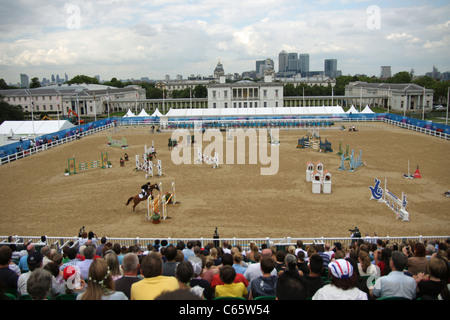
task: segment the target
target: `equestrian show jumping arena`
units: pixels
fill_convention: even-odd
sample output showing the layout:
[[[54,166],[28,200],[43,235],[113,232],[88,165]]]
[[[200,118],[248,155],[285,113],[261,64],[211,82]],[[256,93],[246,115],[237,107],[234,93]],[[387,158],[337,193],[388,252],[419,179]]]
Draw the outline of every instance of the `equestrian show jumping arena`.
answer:
[[[1,235],[48,236],[71,236],[77,234],[82,226],[100,236],[117,237],[154,237],[189,238],[212,237],[216,226],[221,237],[261,238],[270,237],[346,237],[350,234],[348,230],[358,226],[362,234],[376,232],[378,236],[448,236],[450,228],[450,198],[444,197],[444,192],[450,189],[450,145],[448,141],[383,123],[355,123],[358,132],[341,131],[337,128],[319,131],[322,141],[331,141],[333,152],[321,153],[316,150],[296,148],[298,140],[307,134],[305,130],[279,130],[279,169],[276,175],[260,175],[261,164],[221,164],[217,170],[206,164],[196,164],[197,150],[192,146],[192,164],[175,165],[171,160],[171,151],[167,148],[171,132],[150,134],[150,126],[123,126],[118,133],[111,129],[74,141],[5,165],[0,166],[1,188],[0,201],[2,205],[0,231]],[[128,198],[139,194],[141,185],[147,182],[161,183],[163,193],[171,191],[171,184],[175,181],[177,205],[168,207],[169,218],[156,225],[145,219],[147,212],[146,201],[140,203],[133,214],[131,205],[125,205]],[[397,219],[395,213],[384,205],[370,199],[375,177],[381,179],[383,188],[386,177],[388,190],[400,198],[403,191],[407,195],[409,218],[408,222]],[[332,173],[332,188],[330,194],[313,194],[311,184],[304,179],[307,161],[321,161],[325,169]],[[147,179],[144,172],[135,170],[135,155],[144,153],[145,145],[151,146],[153,140],[157,153],[157,159],[161,160],[163,175]],[[75,157],[78,164],[98,160],[105,151],[113,168],[93,168],[68,176],[63,175],[69,159]],[[353,172],[339,170],[342,158],[337,155],[340,139],[344,148],[348,145],[358,156],[361,149],[363,165]],[[106,146],[110,135],[115,139],[127,138],[128,149]],[[402,176],[408,172],[408,160],[412,175],[418,164],[422,179],[406,179]],[[130,160],[122,167],[119,162],[126,152]],[[227,132],[222,132],[225,142]],[[347,128],[353,123],[345,123]]]

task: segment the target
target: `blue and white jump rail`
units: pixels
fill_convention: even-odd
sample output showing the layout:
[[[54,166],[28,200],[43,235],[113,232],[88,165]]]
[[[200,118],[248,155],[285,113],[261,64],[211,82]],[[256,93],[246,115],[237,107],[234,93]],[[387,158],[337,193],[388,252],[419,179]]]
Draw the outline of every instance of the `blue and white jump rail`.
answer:
[[[400,199],[390,192],[386,187],[386,178],[385,181],[385,185],[384,190],[380,185],[381,181],[375,177],[375,186],[368,186],[371,191],[371,200],[377,200],[386,204],[389,208],[395,212],[396,218],[402,221],[409,221],[409,214],[406,210],[407,201],[406,199],[406,195],[402,190],[402,195],[401,199]]]

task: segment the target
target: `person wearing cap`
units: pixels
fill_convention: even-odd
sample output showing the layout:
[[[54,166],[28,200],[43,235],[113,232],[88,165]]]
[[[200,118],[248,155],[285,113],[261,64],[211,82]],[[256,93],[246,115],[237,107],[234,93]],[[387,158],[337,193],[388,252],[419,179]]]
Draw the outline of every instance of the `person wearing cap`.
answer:
[[[17,287],[19,296],[20,295],[26,295],[28,294],[27,289],[27,282],[29,278],[33,272],[35,270],[42,267],[43,255],[38,252],[34,251],[34,252],[29,253],[27,257],[27,264],[30,272],[22,273],[20,276],[18,280]]]
[[[350,262],[344,259],[337,259],[328,265],[329,272],[331,273],[331,279],[332,283],[326,285],[321,288],[313,295],[312,300],[368,300],[367,294],[358,288],[358,278]]]
[[[26,246],[26,250],[24,255],[20,258],[19,263],[18,265],[22,273],[25,273],[29,271],[29,269],[27,263],[27,258],[30,253],[35,252],[35,245],[34,245],[30,243]]]

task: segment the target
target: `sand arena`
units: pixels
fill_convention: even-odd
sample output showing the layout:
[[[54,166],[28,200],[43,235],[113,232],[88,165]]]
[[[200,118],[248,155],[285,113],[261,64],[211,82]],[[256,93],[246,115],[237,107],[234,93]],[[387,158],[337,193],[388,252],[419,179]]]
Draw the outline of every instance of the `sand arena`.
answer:
[[[176,165],[171,162],[171,154],[167,146],[170,133],[150,133],[150,126],[124,127],[117,133],[110,131],[83,138],[0,167],[1,186],[0,201],[2,205],[0,231],[4,235],[41,236],[75,236],[83,225],[100,236],[119,237],[157,237],[188,238],[212,237],[216,226],[221,237],[261,238],[268,237],[345,237],[350,235],[349,229],[358,226],[363,235],[376,233],[380,236],[444,236],[450,234],[450,199],[442,194],[450,188],[450,146],[448,141],[381,123],[356,123],[357,132],[335,130],[320,130],[321,138],[332,143],[333,153],[320,153],[312,149],[296,149],[297,140],[306,134],[305,130],[280,131],[279,168],[277,175],[267,176],[260,175],[261,164],[222,164],[219,170],[205,164]],[[139,193],[141,185],[148,181],[162,184],[163,192],[170,191],[171,182],[175,182],[178,205],[168,207],[169,218],[157,225],[145,220],[147,212],[146,202],[141,202],[133,214],[131,206],[125,206],[126,199]],[[388,189],[399,197],[403,190],[407,195],[410,222],[397,221],[394,213],[385,205],[370,199],[369,186],[373,186],[375,178],[387,181]],[[324,168],[332,173],[332,194],[313,194],[311,186],[305,179],[305,163],[322,161]],[[142,171],[135,172],[135,155],[144,153],[144,145],[150,146],[154,140],[158,159],[162,160],[163,176],[146,179]],[[77,163],[99,160],[101,152],[107,152],[113,167],[108,169],[92,169],[66,177],[64,171],[68,164],[68,158],[75,156]],[[338,170],[341,160],[337,153],[340,139],[358,154],[360,149],[365,165],[352,172]],[[129,149],[123,149],[107,146],[107,139],[110,134],[116,139],[127,138]],[[403,179],[408,169],[409,159],[412,173],[419,166],[422,179]],[[131,157],[124,167],[119,167],[119,160],[126,152]],[[197,152],[192,148],[193,164]]]

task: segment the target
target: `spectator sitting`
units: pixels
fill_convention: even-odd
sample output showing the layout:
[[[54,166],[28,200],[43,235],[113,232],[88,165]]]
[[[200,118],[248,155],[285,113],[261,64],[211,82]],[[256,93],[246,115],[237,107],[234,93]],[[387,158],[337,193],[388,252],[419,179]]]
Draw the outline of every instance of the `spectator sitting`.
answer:
[[[4,288],[7,292],[14,293],[17,291],[17,287],[19,276],[16,272],[12,271],[9,267],[10,263],[12,259],[12,251],[9,246],[3,245],[0,248],[0,280],[3,284]]]
[[[21,271],[21,273],[25,273],[29,271],[29,269],[27,263],[27,258],[29,254],[35,252],[35,246],[32,244],[28,244],[26,247],[26,249],[25,254],[21,256],[20,260],[18,265]]]
[[[201,278],[208,281],[210,284],[212,280],[214,276],[214,275],[219,273],[219,269],[214,263],[214,261],[211,255],[210,255],[206,257],[203,271],[201,274]]]
[[[193,242],[192,241],[188,241],[186,244],[186,246],[182,251],[184,255],[185,260],[187,260],[192,256],[194,256],[193,246]]]
[[[310,257],[309,262],[309,267],[310,271],[306,274],[302,278],[305,285],[308,298],[312,298],[313,295],[321,288],[325,285],[321,275],[324,268],[323,264],[323,260],[321,256],[317,254],[315,254]],[[301,254],[301,252],[298,253]]]
[[[324,250],[324,246],[320,244],[316,244],[314,247],[317,253],[318,254],[322,257],[324,265],[324,268],[327,268],[329,263],[331,262],[329,254],[325,253]]]
[[[109,251],[105,252],[104,259],[106,260],[110,273],[111,276],[113,280],[114,281],[121,278],[123,276],[122,275],[119,263],[117,256],[113,250],[107,250]]]
[[[244,274],[247,268],[242,265],[243,258],[241,253],[238,252],[238,253],[233,254],[233,265],[232,265],[236,272],[237,273],[239,273]]]
[[[220,278],[223,284],[218,284],[215,288],[215,297],[240,297],[245,298],[248,293],[246,286],[241,282],[235,282],[236,274],[235,270],[232,266],[228,265],[224,265],[220,270]]]
[[[308,265],[309,263],[305,261],[305,255],[303,251],[298,251],[297,260],[297,269],[303,273],[303,275],[309,274],[310,270]]]
[[[93,246],[87,246],[84,250],[84,257],[85,257],[84,261],[81,261],[76,264],[79,268],[81,273],[81,277],[83,280],[87,280],[89,271],[89,268],[94,259],[95,249]]]
[[[102,256],[102,251],[106,244],[107,240],[107,238],[106,237],[102,237],[100,241],[100,245],[98,247],[97,245],[96,251],[96,255],[98,256]]]
[[[296,270],[287,270],[279,275],[277,279],[276,290],[276,296],[277,300],[307,300],[307,292],[305,287],[299,274]]]
[[[253,299],[260,296],[275,296],[276,292],[277,276],[270,274],[275,267],[275,263],[273,259],[267,256],[262,259],[260,263],[260,267],[262,272],[262,276],[256,278],[251,281],[248,288],[249,296],[249,300]]]
[[[244,277],[250,282],[254,279],[260,276],[262,276],[262,272],[261,270],[260,263],[258,260],[258,262],[250,264],[244,274]],[[265,257],[269,257],[272,258],[272,251],[269,249],[264,249],[261,254],[261,258]],[[275,275],[277,275],[277,271],[275,267],[270,274]]]
[[[163,271],[162,275],[165,276],[175,276],[175,271],[178,264],[179,263],[174,260],[177,258],[177,253],[178,251],[175,246],[171,245],[170,245],[165,248],[164,252],[164,256],[165,256],[167,260],[166,261],[163,265]]]
[[[299,251],[303,251],[305,254],[305,260],[307,260],[308,256],[307,252],[303,249],[303,241],[301,240],[297,240],[296,246],[297,246],[295,250],[295,255],[297,256]]]
[[[138,256],[132,253],[127,253],[123,258],[121,267],[123,271],[123,277],[119,278],[120,279],[115,280],[115,290],[123,292],[130,300],[132,295],[130,295],[132,283],[133,284],[143,279],[138,275],[139,265],[139,260]]]
[[[48,296],[51,290],[52,286],[52,274],[47,270],[41,268],[37,268],[39,269],[34,270],[28,279],[27,284],[27,293],[31,296],[32,300],[47,300],[47,296]]]
[[[34,271],[42,267],[42,263],[43,257],[39,252],[34,251],[27,255],[27,264],[30,272],[22,273],[18,279],[17,286],[19,296],[20,295],[24,295],[28,294],[27,289],[27,281]]]
[[[52,274],[52,284],[51,289],[49,293],[49,295],[52,299],[59,295],[60,294],[64,294],[66,290],[66,285],[61,272],[57,264],[52,261],[48,263],[43,267],[43,268]]]
[[[449,270],[447,260],[441,257],[435,257],[437,258],[432,258],[427,262],[427,266],[428,274],[421,273],[413,277],[416,279],[418,296],[419,296],[424,300],[436,300],[438,296],[445,288],[447,284],[448,274]]]
[[[426,273],[427,271],[427,262],[425,246],[421,243],[419,242],[414,245],[413,250],[413,255],[408,258],[407,265],[407,269],[410,274],[415,275],[419,274],[420,273]],[[408,250],[407,246],[406,248],[405,246],[404,250]]]
[[[276,258],[275,263],[275,267],[278,274],[280,271],[284,271],[286,269],[285,260],[284,262],[285,258],[286,255],[284,251],[280,250],[276,252],[275,256]]]
[[[52,262],[52,260],[50,258],[51,250],[49,246],[46,245],[41,248],[40,252],[43,256],[43,267],[50,262]]]
[[[228,266],[232,267],[233,263],[233,257],[229,254],[224,254],[222,257],[222,265],[220,269],[224,267],[224,266]],[[220,272],[219,270],[219,274],[215,274],[212,279],[211,282],[211,288],[214,289],[218,285],[222,285],[224,284],[220,276]],[[245,276],[239,273],[237,274],[236,274],[234,278],[234,282],[241,282],[246,286],[244,287],[248,287],[249,283]]]
[[[194,270],[192,265],[190,261],[181,261],[177,266],[175,276],[178,281],[181,290],[182,289],[186,289],[191,291],[201,298],[204,299],[204,293],[203,295],[204,288],[197,286],[191,287],[190,283],[192,278],[194,277]]]
[[[69,248],[67,251],[67,256],[68,260],[60,267],[60,269],[62,272],[65,268],[66,267],[70,265],[74,266],[78,264],[81,260],[79,259],[77,259],[77,253],[78,255],[77,249],[73,248]]]
[[[367,277],[375,274],[379,276],[381,275],[381,271],[380,271],[379,267],[374,264],[371,263],[369,254],[368,253],[364,251],[360,251],[358,257],[358,267],[359,273],[361,277]]]
[[[200,255],[196,257],[194,256],[190,257],[188,260],[192,265],[194,272],[194,277],[191,279],[190,284],[191,287],[199,286],[203,288],[204,289],[203,293],[204,297],[208,300],[210,300],[213,298],[213,294],[211,286],[209,282],[201,277],[206,263],[206,258],[202,255]]]
[[[67,266],[64,270],[62,274],[63,280],[65,284],[65,292],[66,294],[70,294],[77,295],[85,291],[86,287],[86,283],[81,277],[81,273],[78,267],[79,266]]]
[[[102,259],[95,259],[92,263],[89,269],[88,284],[85,292],[78,294],[76,300],[128,300],[127,296],[122,292],[114,290],[114,282],[110,274],[106,260]]]
[[[162,276],[162,260],[157,254],[151,253],[148,255],[143,257],[141,264],[141,274],[145,278],[131,285],[131,300],[153,300],[164,291],[171,291],[179,289],[179,284],[175,277],[167,276]]]
[[[331,279],[332,283],[324,286],[317,291],[312,298],[312,300],[368,300],[368,295],[357,287],[358,279],[357,274],[353,272],[353,267],[349,262],[343,259],[339,259],[329,264],[328,268],[331,273]]]
[[[391,255],[390,266],[391,271],[389,274],[377,279],[374,286],[371,290],[371,294],[376,298],[383,297],[397,297],[412,300],[416,298],[416,282],[413,277],[408,276],[403,273],[407,263],[407,258],[401,251],[393,251]],[[383,251],[388,249],[386,247]]]

